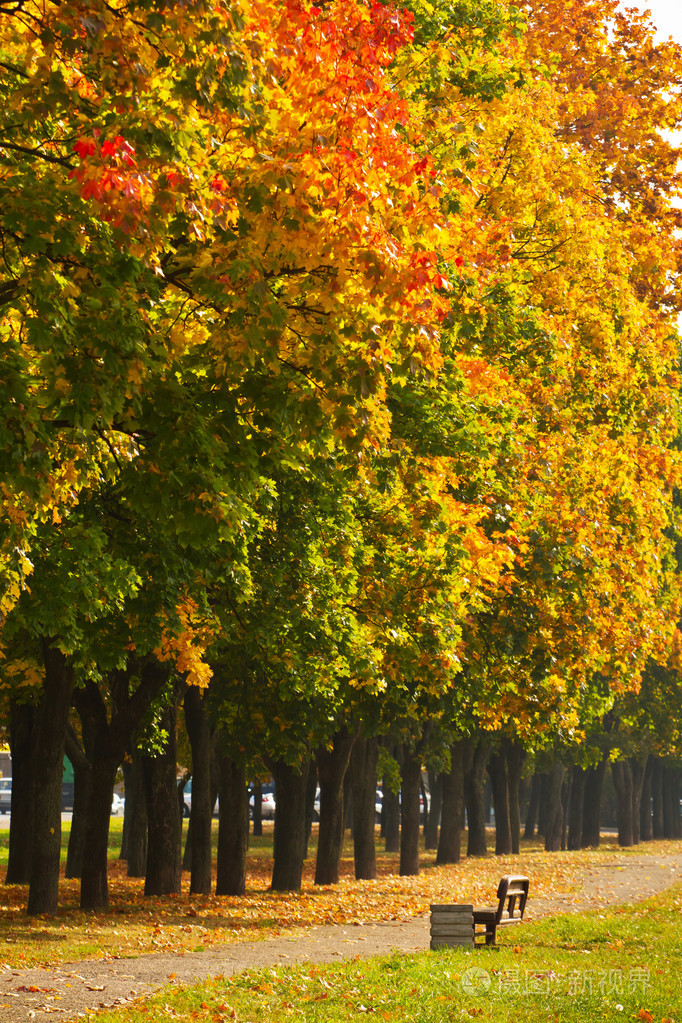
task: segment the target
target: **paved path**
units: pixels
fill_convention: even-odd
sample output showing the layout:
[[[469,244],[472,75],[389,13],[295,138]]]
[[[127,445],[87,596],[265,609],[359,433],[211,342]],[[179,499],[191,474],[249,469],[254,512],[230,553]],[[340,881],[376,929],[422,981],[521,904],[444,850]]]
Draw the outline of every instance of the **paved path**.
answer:
[[[133,959],[82,962],[46,969],[10,970],[0,971],[0,1023],[23,1023],[27,1021],[74,1021],[97,1009],[118,1005],[153,992],[168,981],[190,983],[214,976],[228,976],[245,969],[300,962],[332,962],[342,958],[401,952],[423,951],[429,945],[429,925],[427,916],[385,923],[321,926],[291,937],[280,937],[253,943],[235,943],[197,953],[148,955]],[[558,893],[552,898],[530,898],[527,913],[528,919],[639,901],[682,880],[682,854],[627,854],[615,863],[587,867],[580,892]]]

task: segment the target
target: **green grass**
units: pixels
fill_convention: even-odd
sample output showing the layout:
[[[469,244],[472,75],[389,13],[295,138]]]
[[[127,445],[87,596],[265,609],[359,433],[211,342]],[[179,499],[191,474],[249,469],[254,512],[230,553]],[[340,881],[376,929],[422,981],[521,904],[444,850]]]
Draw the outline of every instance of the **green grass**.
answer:
[[[501,1023],[533,1023],[550,1020],[571,1023],[592,1023],[603,1020],[682,1021],[681,944],[682,885],[636,906],[555,918],[503,930],[499,947],[399,955],[321,966],[280,967],[241,974],[230,980],[220,979],[193,987],[171,986],[152,999],[117,1012],[97,1014],[97,1023],[140,1023],[151,1020],[176,1019],[222,1021],[236,1019],[246,1023],[274,1023],[291,1018],[306,1023],[339,1023],[364,1016],[389,1021],[409,1020],[418,1023],[446,1023],[478,1016]]]

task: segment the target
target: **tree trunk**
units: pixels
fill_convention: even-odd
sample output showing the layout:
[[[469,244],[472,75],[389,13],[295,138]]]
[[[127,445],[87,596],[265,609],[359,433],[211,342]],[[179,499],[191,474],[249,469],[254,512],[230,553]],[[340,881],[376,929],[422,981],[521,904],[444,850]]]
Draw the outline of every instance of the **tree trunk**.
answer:
[[[65,870],[65,878],[80,878],[82,874],[86,848],[87,814],[92,791],[92,761],[95,738],[95,721],[90,717],[81,714],[81,729],[83,749],[80,745],[71,725],[67,728],[65,751],[74,769],[74,799]]]
[[[524,838],[531,839],[535,837],[535,832],[537,824],[541,793],[541,773],[535,772],[532,778],[530,795],[526,818],[524,834]]]
[[[680,812],[679,789],[679,773],[677,768],[668,762],[663,765],[663,778],[662,782],[663,792],[663,815],[664,837],[668,839],[674,839],[680,837]]]
[[[276,788],[274,859],[271,887],[273,891],[300,891],[301,885],[305,846],[305,806],[306,784],[310,765],[308,760],[294,767],[282,761],[273,761],[272,767]]]
[[[484,773],[489,748],[488,743],[481,739],[476,746],[471,767],[464,774],[464,797],[467,813],[468,841],[467,856],[483,856],[487,854],[487,846],[485,824],[484,789]]]
[[[572,777],[571,796],[569,812],[567,847],[570,851],[582,848],[582,832],[584,808],[584,797],[586,773],[584,769],[575,764],[572,768]]]
[[[401,801],[400,866],[399,870],[400,876],[411,876],[419,873],[420,801],[421,759],[418,752],[405,747],[401,767]]]
[[[22,704],[10,699],[10,742],[12,758],[12,798],[10,822],[8,864],[5,884],[28,884],[30,880],[33,837],[33,733],[36,714],[33,705]]]
[[[185,722],[192,752],[192,798],[190,823],[187,840],[190,851],[191,876],[190,881],[190,894],[210,894],[212,879],[212,858],[211,839],[213,806],[211,802],[211,729],[205,706],[204,693],[196,686],[188,686],[184,696]]]
[[[228,755],[219,752],[217,756],[219,794],[219,821],[216,895],[242,896],[246,890],[246,857],[248,841],[248,806],[249,798],[245,765],[231,759]]]
[[[633,806],[632,777],[629,761],[623,760],[612,763],[612,776],[617,799],[618,842],[620,846],[627,847],[633,845],[633,817],[632,810]]]
[[[390,788],[390,781],[384,777],[383,784],[382,811],[384,822],[385,852],[394,853],[400,851],[400,798],[399,793],[394,793]]]
[[[630,766],[632,777],[632,810],[633,832],[633,844],[639,844],[640,840],[640,814],[643,785],[645,773],[647,757],[642,760],[634,757],[630,758]]]
[[[442,806],[442,774],[430,770],[428,774],[429,782],[429,793],[430,797],[428,814],[424,832],[426,850],[438,850],[438,845]]]
[[[582,847],[598,847],[600,843],[600,819],[602,787],[608,761],[604,758],[595,766],[588,768],[585,777],[583,814],[582,841]]]
[[[464,766],[468,743],[464,740],[452,744],[450,748],[450,769],[441,775],[442,793],[441,822],[436,863],[440,865],[460,862],[461,844],[464,773]]]
[[[646,762],[645,770],[642,785],[642,791],[640,801],[639,823],[640,841],[650,841],[653,837],[652,802],[652,784],[653,756],[648,756]]]
[[[487,769],[491,781],[495,816],[495,855],[505,855],[511,853],[511,834],[509,804],[509,792],[506,755],[502,749],[491,755],[488,760]]]
[[[562,789],[564,777],[564,765],[557,759],[551,769],[548,776],[547,797],[547,817],[545,835],[545,851],[559,851],[561,847],[562,830],[564,817],[562,799]]]
[[[126,844],[128,877],[144,877],[146,873],[147,845],[147,809],[142,755],[135,749],[130,756],[129,770],[126,777],[125,800],[125,815],[124,826],[127,830]]]
[[[86,854],[81,877],[80,908],[84,910],[99,909],[106,909],[109,903],[108,896],[107,868],[108,864],[108,838],[113,791],[119,759],[116,750],[112,748],[111,743],[102,743],[92,765],[92,784],[86,819]]]
[[[511,852],[517,855],[520,851],[521,818],[520,803],[520,793],[522,772],[526,754],[521,743],[509,741],[506,750],[509,799],[509,808],[511,843]]]
[[[317,789],[317,767],[315,761],[311,759],[308,769],[305,793],[305,816],[304,839],[304,861],[308,858],[309,845],[312,832],[312,826],[315,816],[315,804]]]
[[[176,779],[177,763],[177,746],[176,731],[177,709],[174,699],[162,712],[159,726],[167,732],[168,737],[165,750],[156,756],[143,756],[143,763],[148,821],[148,840],[147,859],[144,894],[161,896],[181,893],[181,818],[179,809]]]
[[[663,794],[663,765],[660,757],[652,757],[652,775],[651,779],[652,791],[652,833],[654,839],[660,839],[664,837]]]
[[[261,837],[263,833],[262,824],[262,782],[255,782],[251,787],[253,798],[253,815],[252,820],[254,837]]]
[[[339,870],[344,834],[344,811],[343,784],[355,736],[344,727],[334,735],[331,749],[322,746],[317,753],[317,772],[320,789],[320,804],[318,844],[314,884],[321,885],[337,884],[339,880]]]
[[[378,739],[374,737],[369,739],[358,738],[353,746],[349,762],[349,774],[352,792],[354,860],[355,876],[356,880],[373,880],[377,877],[375,840]]]
[[[57,914],[61,837],[61,793],[65,740],[74,683],[73,673],[64,655],[46,639],[43,645],[45,674],[40,702],[37,711],[33,757],[34,785],[33,847],[27,912],[29,916],[41,914]]]

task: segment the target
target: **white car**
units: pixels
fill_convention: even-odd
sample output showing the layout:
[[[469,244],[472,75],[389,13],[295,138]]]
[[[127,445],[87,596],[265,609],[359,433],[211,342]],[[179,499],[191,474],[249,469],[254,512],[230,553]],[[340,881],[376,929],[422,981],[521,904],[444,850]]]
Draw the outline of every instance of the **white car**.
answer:
[[[125,804],[125,799],[120,796],[114,792],[112,800],[111,813],[113,815],[120,815],[124,814]]]

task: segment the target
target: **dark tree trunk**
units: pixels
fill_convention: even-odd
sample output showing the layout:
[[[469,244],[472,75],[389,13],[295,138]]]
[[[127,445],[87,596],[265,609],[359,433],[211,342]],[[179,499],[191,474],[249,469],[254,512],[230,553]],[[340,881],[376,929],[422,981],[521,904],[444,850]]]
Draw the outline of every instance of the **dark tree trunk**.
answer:
[[[548,801],[549,785],[549,775],[546,771],[540,774],[540,790],[538,807],[537,838],[544,838],[546,833],[549,803]]]
[[[495,812],[495,854],[499,855],[511,853],[511,834],[509,804],[509,792],[506,756],[504,750],[499,750],[491,755],[488,760],[487,769],[491,782],[494,808]]]
[[[67,730],[65,750],[74,770],[74,798],[71,828],[68,845],[65,872],[65,878],[80,878],[82,874],[86,847],[87,813],[92,791],[92,762],[95,739],[95,723],[92,717],[81,715],[81,729],[83,741],[82,749],[71,725]]]
[[[27,912],[29,916],[41,914],[57,914],[61,837],[61,794],[65,740],[74,683],[73,673],[63,654],[44,639],[43,646],[45,674],[40,702],[37,710],[34,749],[33,753],[34,789],[33,846]]]
[[[519,742],[508,742],[506,750],[509,797],[509,810],[511,841],[511,850],[515,855],[520,852],[521,817],[520,800],[521,779],[525,757],[525,751]]]
[[[430,800],[427,820],[424,831],[426,850],[437,850],[438,846],[442,804],[442,774],[432,771],[428,771]]]
[[[358,738],[353,746],[349,762],[349,775],[352,792],[354,860],[355,878],[359,880],[372,880],[376,878],[376,853],[375,840],[378,740],[374,737],[370,739]]]
[[[401,767],[401,802],[400,865],[399,872],[401,876],[411,876],[419,873],[420,801],[421,759],[418,752],[405,747]]]
[[[211,730],[202,691],[196,686],[188,686],[184,696],[185,722],[192,752],[192,798],[190,823],[187,840],[190,851],[191,871],[190,894],[210,894],[212,879],[212,860],[211,837],[213,805],[211,801]]]
[[[256,782],[251,787],[253,795],[253,815],[252,819],[253,827],[253,833],[254,837],[261,837],[263,833],[262,826],[262,782]]]
[[[603,782],[606,771],[607,761],[604,757],[600,763],[588,769],[585,776],[582,836],[582,847],[598,847],[600,843],[600,832],[601,798]]]
[[[653,757],[649,756],[646,761],[640,801],[639,824],[640,837],[641,841],[650,841],[653,837],[652,808],[652,779]]]
[[[317,772],[320,789],[320,815],[315,877],[315,885],[337,884],[339,880],[339,870],[344,834],[344,811],[343,784],[355,736],[344,727],[334,735],[331,749],[322,746],[317,753]]]
[[[5,884],[28,884],[30,880],[33,837],[33,732],[36,712],[32,705],[17,703],[13,698],[10,702],[10,742],[12,758],[12,800],[10,822],[8,864]]]
[[[545,834],[545,851],[559,851],[561,847],[562,830],[564,817],[562,799],[562,789],[564,777],[564,766],[560,761],[556,760],[551,769],[548,776],[547,797],[547,818]]]
[[[612,763],[612,776],[617,799],[618,842],[620,846],[630,846],[634,844],[633,833],[633,810],[632,776],[629,761],[623,760]]]
[[[487,743],[483,740],[479,740],[474,752],[471,766],[464,774],[464,797],[467,813],[468,839],[467,856],[483,856],[487,854],[487,846],[485,824],[484,784],[484,774],[489,748]]]
[[[529,839],[534,838],[538,819],[540,801],[542,784],[541,783],[541,773],[535,772],[532,778],[530,795],[526,818],[524,834],[524,838]]]
[[[143,756],[135,749],[130,757],[130,762],[125,791],[125,816],[128,823],[124,825],[127,829],[126,849],[127,853],[127,877],[144,877],[146,873],[147,845],[147,809],[144,779]]]
[[[680,837],[680,812],[679,789],[679,770],[670,763],[665,763],[663,770],[663,812],[664,838],[673,839]]]
[[[92,721],[94,730],[91,758],[92,768],[92,790],[87,812],[86,833],[86,850],[81,879],[81,908],[86,910],[106,908],[108,904],[107,870],[108,866],[108,839],[112,798],[117,768],[123,759],[133,729],[167,678],[167,671],[156,662],[149,662],[142,666],[139,683],[131,696],[129,688],[130,670],[113,671],[109,678],[112,707],[110,720],[107,704],[98,685],[91,681],[76,691],[74,698],[79,713],[84,721]],[[173,759],[173,781],[175,776],[175,768]],[[176,741],[174,732],[170,740]]]
[[[384,820],[385,852],[394,853],[400,851],[400,798],[399,793],[394,793],[390,788],[390,784],[387,778],[383,780],[382,813]]]
[[[639,844],[640,840],[640,814],[641,802],[646,764],[646,758],[642,760],[633,757],[629,760],[632,779],[632,811],[633,833],[633,844]]]
[[[565,772],[562,788],[562,805],[563,809],[562,820],[561,845],[561,850],[566,851],[567,847],[568,825],[568,821],[572,795],[572,774]]]
[[[584,798],[586,771],[578,765],[573,765],[572,770],[571,796],[569,812],[567,848],[572,851],[582,848],[582,833],[584,806]]]
[[[181,821],[176,782],[177,760],[177,742],[176,733],[177,707],[174,699],[161,715],[160,726],[169,734],[165,750],[160,755],[143,757],[148,826],[147,866],[145,880],[144,894],[160,896],[179,893],[181,889]]]
[[[309,768],[309,760],[293,768],[282,761],[273,761],[272,767],[276,788],[274,859],[271,887],[273,891],[299,891],[301,886],[305,846],[305,805],[306,785]]]
[[[304,836],[305,840],[304,849],[304,861],[308,858],[309,845],[312,832],[312,827],[315,817],[315,804],[317,789],[317,767],[315,761],[311,760],[309,764],[305,792],[305,821]]]
[[[664,810],[663,787],[663,761],[658,757],[653,758],[652,773],[652,789],[653,809],[652,830],[654,839],[660,839],[664,837]]]
[[[128,754],[124,754],[123,760],[120,766],[123,774],[124,798],[124,811],[122,827],[121,842],[119,853],[119,861],[126,861],[128,857],[128,836],[130,820],[127,805],[127,793],[130,786],[130,762]]]
[[[441,823],[436,861],[438,865],[460,862],[461,845],[464,773],[465,758],[468,747],[466,740],[450,745],[450,769],[441,775],[442,792]]]
[[[248,841],[248,802],[249,798],[245,765],[233,760],[227,755],[219,753],[217,757],[219,796],[219,822],[216,895],[242,896],[246,890],[246,856]]]

